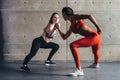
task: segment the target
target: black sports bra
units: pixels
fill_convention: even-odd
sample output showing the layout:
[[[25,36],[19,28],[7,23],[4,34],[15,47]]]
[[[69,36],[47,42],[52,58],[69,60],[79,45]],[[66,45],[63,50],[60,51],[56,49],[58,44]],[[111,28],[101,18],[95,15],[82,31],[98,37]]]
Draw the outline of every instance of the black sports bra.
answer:
[[[46,37],[49,38],[53,38],[53,35],[50,34],[46,32]]]

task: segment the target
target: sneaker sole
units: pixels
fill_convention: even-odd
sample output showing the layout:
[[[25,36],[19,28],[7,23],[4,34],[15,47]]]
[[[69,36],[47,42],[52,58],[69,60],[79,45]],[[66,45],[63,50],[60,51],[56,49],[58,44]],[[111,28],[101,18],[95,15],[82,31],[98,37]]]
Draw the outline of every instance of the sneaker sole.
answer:
[[[56,64],[45,64],[45,66],[56,66]]]
[[[70,73],[66,75],[69,76],[77,77],[78,75]]]
[[[88,68],[100,68],[98,67],[89,67],[88,65]]]
[[[25,70],[21,69],[18,71],[25,72],[31,72],[31,70],[29,71],[30,70]]]
[[[85,74],[78,74],[70,73],[66,76],[71,76],[75,77],[79,76],[83,76]]]

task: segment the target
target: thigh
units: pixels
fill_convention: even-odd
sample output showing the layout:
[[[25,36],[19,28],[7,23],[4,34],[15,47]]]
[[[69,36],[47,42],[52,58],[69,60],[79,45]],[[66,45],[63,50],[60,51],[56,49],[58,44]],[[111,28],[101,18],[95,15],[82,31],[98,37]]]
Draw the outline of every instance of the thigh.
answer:
[[[94,45],[94,40],[95,42],[94,38],[86,37],[81,39],[80,39],[73,42],[71,44],[78,48],[81,47],[88,47]]]
[[[33,40],[30,53],[34,53],[38,51],[37,50],[40,48],[40,44],[38,39],[37,38]]]
[[[100,42],[98,42],[98,43],[92,46],[92,49],[93,53],[94,53],[100,49]]]
[[[58,44],[53,42],[48,42],[50,43],[47,43],[41,46],[41,48],[45,48],[45,49],[49,48],[53,48],[57,46],[58,46]]]

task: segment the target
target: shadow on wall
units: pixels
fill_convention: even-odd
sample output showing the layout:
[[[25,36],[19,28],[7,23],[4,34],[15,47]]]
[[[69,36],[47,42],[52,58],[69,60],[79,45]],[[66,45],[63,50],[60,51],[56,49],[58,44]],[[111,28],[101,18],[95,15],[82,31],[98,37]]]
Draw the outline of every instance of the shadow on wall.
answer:
[[[4,54],[3,50],[4,46],[4,42],[3,31],[3,27],[2,14],[2,10],[1,12],[2,8],[2,0],[0,0],[0,62],[1,64],[4,60]]]

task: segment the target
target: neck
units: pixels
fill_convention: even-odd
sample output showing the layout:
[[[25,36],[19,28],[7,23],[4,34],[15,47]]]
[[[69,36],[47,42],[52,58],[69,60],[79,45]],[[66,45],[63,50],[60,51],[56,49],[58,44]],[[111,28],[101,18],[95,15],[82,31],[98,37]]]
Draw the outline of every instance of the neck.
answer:
[[[67,19],[71,22],[75,20],[75,17],[73,16],[71,16]]]
[[[67,19],[70,21],[72,21],[74,18],[74,16],[71,16]]]

